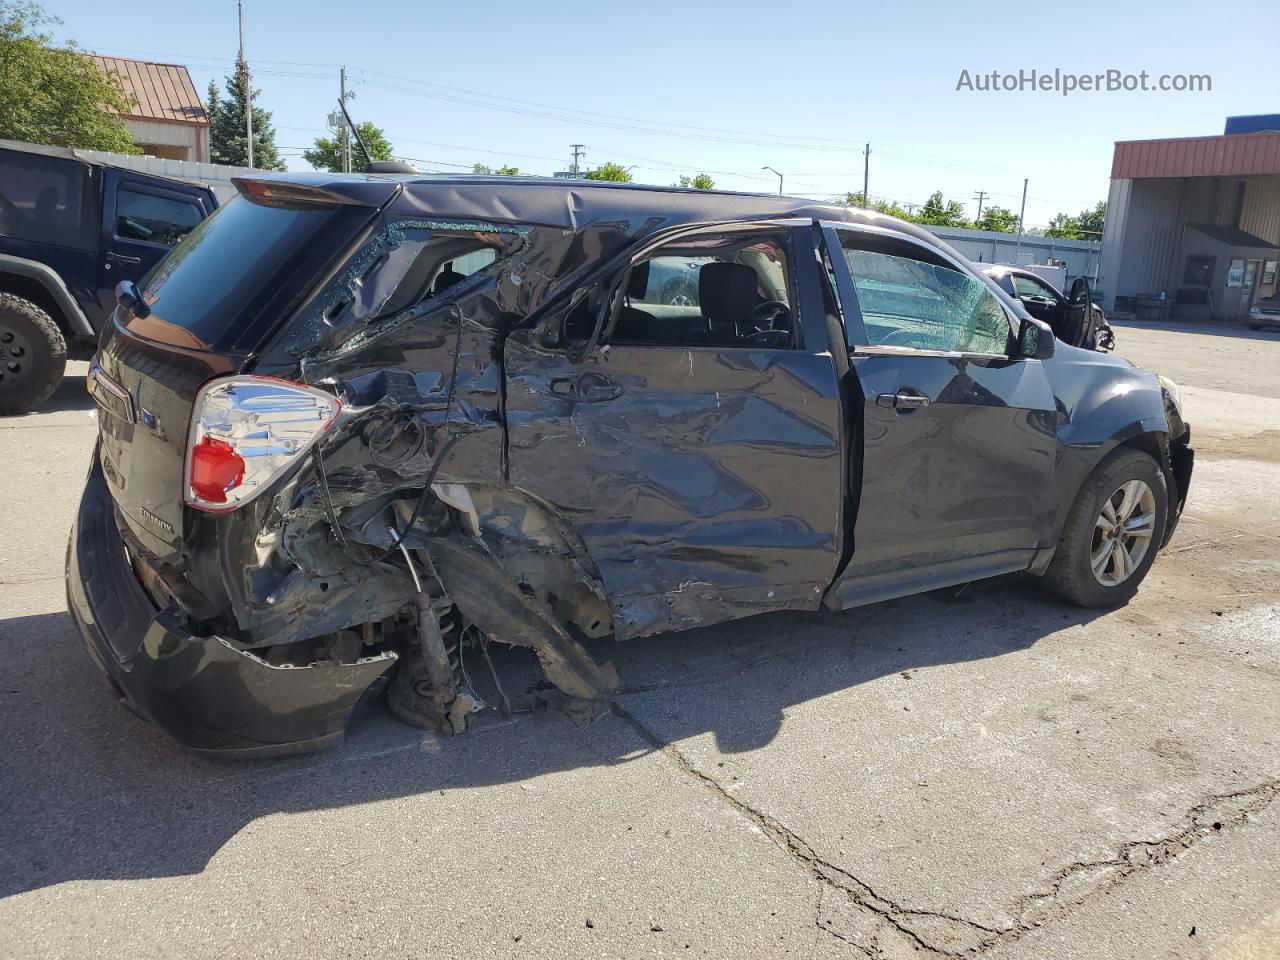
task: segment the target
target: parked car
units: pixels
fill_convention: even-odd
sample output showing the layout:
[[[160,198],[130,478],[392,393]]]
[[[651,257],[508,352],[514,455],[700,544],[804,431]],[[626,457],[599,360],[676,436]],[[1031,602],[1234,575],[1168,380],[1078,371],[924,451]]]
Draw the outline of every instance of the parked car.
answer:
[[[1265,298],[1259,299],[1251,308],[1248,314],[1248,327],[1253,330],[1280,327],[1280,292]]]
[[[1088,349],[1112,350],[1115,343],[1114,334],[1102,309],[1093,301],[1087,278],[1079,277],[1073,281],[1069,296],[1064,296],[1034,272],[1007,265],[993,264],[981,268],[1009,295],[1019,301],[1027,312],[1050,325],[1056,337],[1064,343]]]
[[[67,359],[88,359],[115,303],[114,289],[121,280],[139,281],[182,237],[214,210],[218,202],[210,187],[114,167],[89,160],[74,150],[0,140],[0,415],[23,413],[41,405],[60,384]]]
[[[583,638],[632,639],[776,610],[836,610],[1023,570],[1075,604],[1104,607],[1127,602],[1176,528],[1194,460],[1176,386],[1123,360],[1067,346],[962,257],[922,228],[866,211],[793,199],[501,177],[312,175],[239,179],[241,195],[194,229],[140,287],[126,282],[89,374],[100,435],[66,561],[69,607],[93,657],[136,710],[194,749],[249,756],[318,748],[339,741],[356,702],[385,688],[391,709],[410,722],[459,733],[478,704],[459,659],[465,650],[494,641],[531,648],[573,717],[601,711],[619,682],[612,667],[589,656]],[[697,303],[663,303],[660,286],[680,270],[697,270]]]

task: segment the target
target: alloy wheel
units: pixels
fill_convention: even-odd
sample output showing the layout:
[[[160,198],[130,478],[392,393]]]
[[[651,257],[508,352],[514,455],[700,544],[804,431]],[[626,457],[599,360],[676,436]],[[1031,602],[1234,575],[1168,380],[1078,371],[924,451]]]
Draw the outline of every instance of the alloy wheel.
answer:
[[[1095,523],[1090,559],[1093,576],[1103,587],[1115,587],[1128,580],[1142,563],[1150,549],[1155,532],[1156,508],[1155,496],[1148,484],[1138,478],[1123,482],[1103,503]]]

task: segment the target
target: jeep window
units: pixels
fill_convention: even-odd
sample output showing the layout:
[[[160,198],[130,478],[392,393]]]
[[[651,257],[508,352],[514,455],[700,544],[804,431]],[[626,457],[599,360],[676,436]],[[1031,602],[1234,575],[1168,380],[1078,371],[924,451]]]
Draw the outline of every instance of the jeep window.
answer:
[[[173,246],[203,220],[202,210],[194,203],[156,194],[136,191],[122,186],[117,190],[115,235],[120,238]]]
[[[144,280],[143,296],[152,311],[145,336],[168,340],[172,334],[193,345],[222,350],[266,333],[253,327],[256,319],[268,302],[289,303],[314,279],[314,273],[298,270],[304,260],[322,264],[350,242],[369,217],[369,211],[356,207],[287,208],[266,206],[237,197],[197,225]],[[165,327],[176,328],[162,336]]]
[[[866,332],[867,346],[994,355],[1006,355],[1010,349],[1011,329],[1004,308],[981,280],[939,263],[871,250],[845,248],[845,255],[856,291]]]
[[[632,265],[609,342],[622,344],[723,347],[793,347],[795,323],[785,235],[751,233],[703,235],[672,241]]]
[[[86,167],[81,163],[40,155],[5,150],[0,152],[0,235],[22,240],[71,246],[87,246],[93,243],[94,225],[84,221],[90,187]]]

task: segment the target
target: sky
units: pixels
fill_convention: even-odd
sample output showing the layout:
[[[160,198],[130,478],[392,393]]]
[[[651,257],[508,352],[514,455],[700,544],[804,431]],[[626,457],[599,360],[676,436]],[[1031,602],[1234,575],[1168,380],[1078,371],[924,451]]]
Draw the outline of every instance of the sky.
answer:
[[[624,5],[542,2],[437,3],[420,0],[245,0],[246,54],[291,170],[307,170],[300,151],[326,132],[326,117],[337,105],[340,65],[347,68],[353,118],[385,129],[398,157],[412,158],[419,169],[466,173],[477,162],[541,175],[568,168],[571,143],[585,144],[584,164],[622,163],[638,182],[671,184],[682,174],[710,173],[718,188],[775,193],[779,170],[787,194],[825,198],[863,189],[864,145],[870,142],[870,196],[918,204],[938,189],[976,214],[978,190],[1016,213],[1027,178],[1027,226],[1043,226],[1058,212],[1076,213],[1106,198],[1113,141],[1218,134],[1227,115],[1280,112],[1280,85],[1274,52],[1280,39],[1280,2],[1250,0],[1228,9],[1188,2],[955,3],[921,2],[652,2]],[[238,47],[236,0],[41,0],[64,23],[54,32],[90,52],[187,65],[200,92],[229,73]],[[981,74],[1056,70],[1070,73],[1208,74],[1211,91],[1057,92],[957,90],[965,70],[975,87]]]

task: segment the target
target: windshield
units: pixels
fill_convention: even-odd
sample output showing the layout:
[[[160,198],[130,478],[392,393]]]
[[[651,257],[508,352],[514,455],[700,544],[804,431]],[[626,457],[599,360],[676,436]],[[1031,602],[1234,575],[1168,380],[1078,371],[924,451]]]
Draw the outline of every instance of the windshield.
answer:
[[[143,298],[152,310],[149,317],[128,319],[129,332],[154,340],[195,349],[252,349],[267,335],[286,310],[373,214],[372,209],[350,206],[293,208],[267,207],[238,196],[192,230],[143,282]],[[258,322],[269,306],[272,310],[265,323]]]

